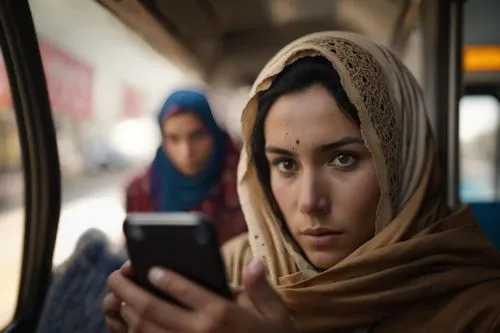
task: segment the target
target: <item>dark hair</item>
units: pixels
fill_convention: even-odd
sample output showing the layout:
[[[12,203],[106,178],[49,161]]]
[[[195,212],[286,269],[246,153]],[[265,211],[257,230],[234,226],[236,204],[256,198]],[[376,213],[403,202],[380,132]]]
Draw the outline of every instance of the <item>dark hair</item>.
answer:
[[[340,77],[329,60],[320,56],[309,57],[304,57],[285,67],[281,73],[275,78],[270,88],[262,92],[258,96],[258,109],[255,122],[250,141],[251,145],[251,155],[256,168],[258,178],[270,203],[273,211],[277,218],[281,220],[285,229],[287,230],[283,215],[275,199],[271,189],[269,165],[265,153],[265,145],[264,124],[271,107],[281,96],[292,93],[302,91],[316,84],[322,85],[328,90],[340,108],[356,125],[360,125],[358,113],[355,107],[350,101],[341,83]]]

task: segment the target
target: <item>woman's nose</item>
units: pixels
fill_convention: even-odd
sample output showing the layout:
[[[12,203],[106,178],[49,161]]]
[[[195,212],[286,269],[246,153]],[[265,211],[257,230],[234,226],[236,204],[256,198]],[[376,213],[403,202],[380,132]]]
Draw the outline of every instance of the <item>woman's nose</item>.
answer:
[[[184,142],[182,146],[181,147],[181,155],[183,160],[187,162],[191,160],[193,154],[193,150],[192,145],[188,142]]]
[[[326,184],[325,181],[321,181],[321,176],[310,172],[305,172],[302,176],[298,203],[300,212],[304,214],[311,215],[324,214],[329,211],[330,202],[328,192],[325,188]]]

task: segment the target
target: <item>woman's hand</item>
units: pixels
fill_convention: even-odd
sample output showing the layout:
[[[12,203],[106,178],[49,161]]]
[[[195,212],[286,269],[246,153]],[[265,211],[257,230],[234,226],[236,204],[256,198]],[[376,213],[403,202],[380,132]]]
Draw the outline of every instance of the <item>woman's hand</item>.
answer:
[[[132,282],[119,271],[114,272],[109,279],[109,288],[116,298],[123,301],[125,305],[120,306],[121,323],[128,328],[128,332],[157,333],[202,333],[213,332],[222,333],[226,332],[291,333],[295,331],[292,321],[283,302],[266,280],[264,265],[259,261],[253,261],[249,266],[245,275],[243,290],[238,291],[238,302],[231,302],[203,288],[175,273],[167,270],[155,268],[150,273],[151,283],[167,294],[175,298],[189,309],[186,309],[160,299],[144,290]],[[109,319],[116,310],[116,306],[105,307]],[[112,332],[125,332],[116,330]]]
[[[128,333],[127,325],[123,319],[121,313],[121,307],[124,302],[117,297],[114,293],[110,292],[103,298],[103,308],[105,315],[105,321],[110,333]],[[234,299],[242,306],[254,310],[253,306],[248,298],[247,294],[243,292],[243,287],[239,286],[233,286],[232,284],[231,289]],[[129,260],[121,268],[119,271],[124,276],[130,278],[132,275],[132,270]]]
[[[104,297],[102,304],[103,310],[105,314],[105,321],[110,333],[127,333],[127,328],[126,324],[121,316],[121,311],[122,301],[114,293],[110,292]],[[132,271],[131,266],[129,261],[128,261],[117,271],[125,277],[132,277]]]

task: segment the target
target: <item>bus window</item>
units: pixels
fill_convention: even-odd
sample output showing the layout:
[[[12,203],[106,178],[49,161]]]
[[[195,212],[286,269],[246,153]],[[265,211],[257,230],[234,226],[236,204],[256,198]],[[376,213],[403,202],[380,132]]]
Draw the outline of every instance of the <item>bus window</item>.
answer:
[[[21,159],[21,151],[16,120],[11,97],[9,83],[7,79],[6,67],[0,50],[0,252],[2,256],[0,263],[0,332],[11,321],[17,302],[21,266],[24,228],[24,194],[23,171]]]
[[[499,138],[500,106],[498,99],[490,95],[465,95],[460,102],[459,113],[460,121],[459,128],[460,150],[460,198],[462,202],[484,202],[495,201],[500,198],[498,178],[497,153],[497,146]]]
[[[56,130],[60,161],[62,188],[62,203],[53,260],[54,266],[63,268],[66,261],[70,259],[81,236],[91,229],[96,229],[104,233],[113,245],[122,250],[122,222],[125,216],[125,186],[137,175],[143,172],[154,156],[161,135],[156,123],[156,112],[168,92],[184,78],[183,73],[155,51],[145,42],[116,19],[105,7],[94,1],[73,2],[37,0],[30,0],[29,3],[38,37],[39,46]],[[54,20],[54,12],[65,13]]]

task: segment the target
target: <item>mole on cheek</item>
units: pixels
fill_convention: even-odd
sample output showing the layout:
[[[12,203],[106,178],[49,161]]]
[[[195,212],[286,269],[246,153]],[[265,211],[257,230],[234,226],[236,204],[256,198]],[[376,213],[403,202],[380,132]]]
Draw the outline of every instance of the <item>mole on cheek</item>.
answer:
[[[298,138],[296,141],[297,146],[298,145],[300,145],[300,141]]]

